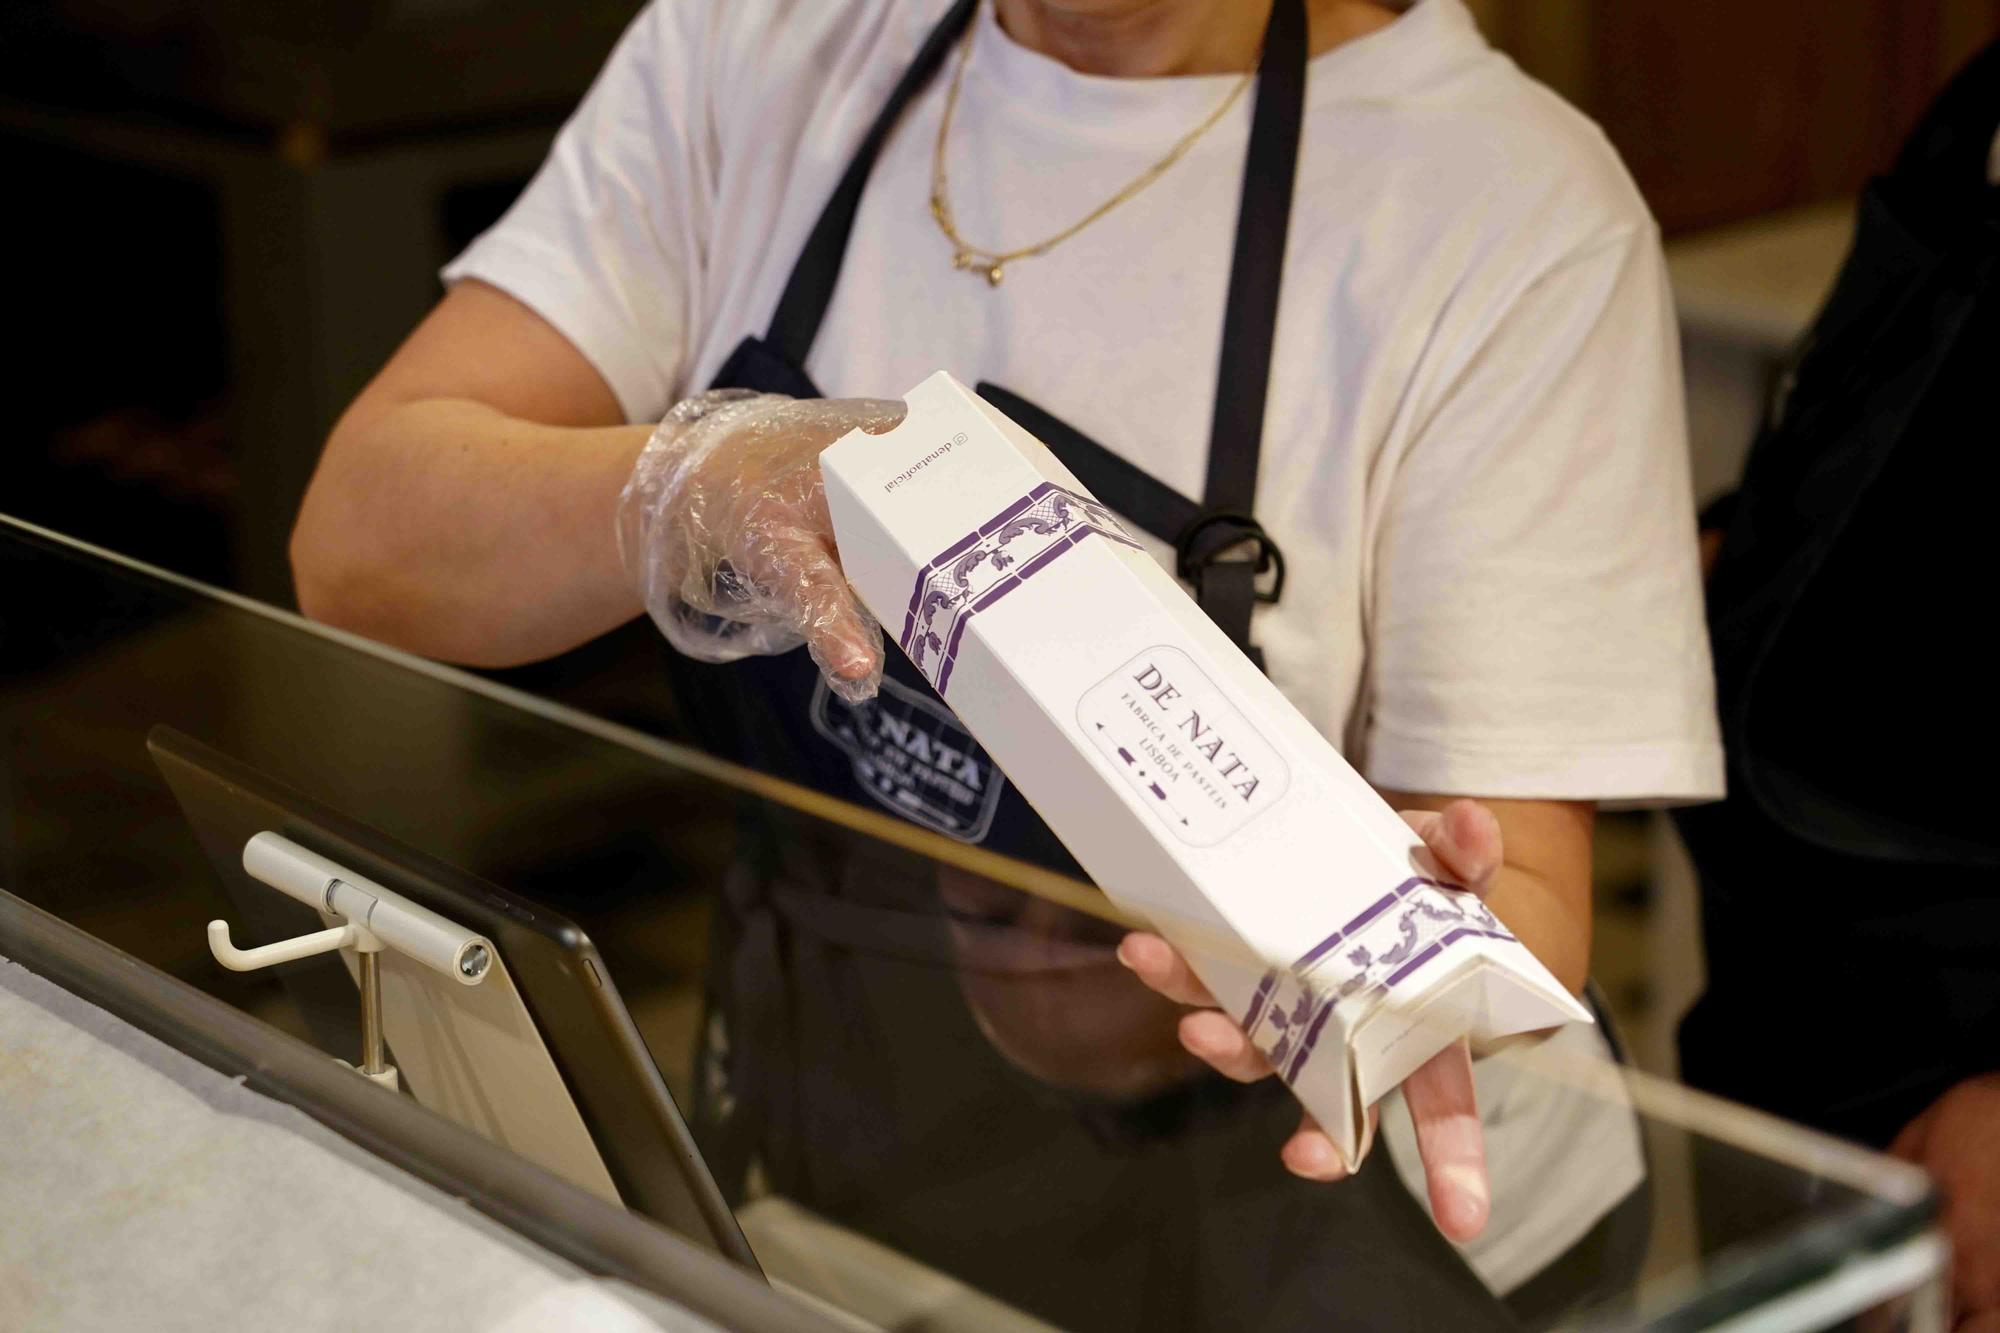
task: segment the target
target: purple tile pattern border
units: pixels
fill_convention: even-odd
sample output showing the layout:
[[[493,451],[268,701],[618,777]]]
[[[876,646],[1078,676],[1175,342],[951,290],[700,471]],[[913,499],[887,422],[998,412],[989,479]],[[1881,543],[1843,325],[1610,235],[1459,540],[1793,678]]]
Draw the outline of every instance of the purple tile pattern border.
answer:
[[[1091,534],[1139,549],[1110,511],[1091,498],[1045,481],[932,559],[916,577],[899,644],[941,696],[946,691],[961,639],[970,621]]]
[[[1436,881],[1416,875],[1402,882],[1302,955],[1290,968],[1272,968],[1261,978],[1241,1025],[1288,1083],[1296,1081],[1304,1069],[1335,1006],[1388,992],[1462,939],[1479,938],[1515,939],[1479,899]]]

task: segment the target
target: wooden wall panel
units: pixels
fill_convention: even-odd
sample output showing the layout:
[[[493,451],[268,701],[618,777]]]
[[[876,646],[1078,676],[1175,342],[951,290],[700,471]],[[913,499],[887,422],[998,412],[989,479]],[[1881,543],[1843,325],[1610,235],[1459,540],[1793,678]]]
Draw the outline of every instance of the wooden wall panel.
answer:
[[[1904,134],[1951,72],[2000,32],[2000,0],[1677,0],[1669,5],[1619,0],[1473,0],[1473,11],[1494,43],[1605,126],[1668,231],[1683,231],[1848,194],[1889,161]]]
[[[2000,32],[2000,0],[1943,0],[1940,6],[1942,18],[1940,34],[1942,63],[1946,69],[1955,70]]]

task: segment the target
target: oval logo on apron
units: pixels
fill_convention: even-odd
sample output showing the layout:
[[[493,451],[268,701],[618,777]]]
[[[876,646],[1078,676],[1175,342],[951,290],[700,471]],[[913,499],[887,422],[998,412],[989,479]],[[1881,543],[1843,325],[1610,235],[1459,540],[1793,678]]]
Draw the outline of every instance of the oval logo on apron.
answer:
[[[969,843],[983,842],[990,829],[1005,781],[990,758],[948,710],[886,675],[875,699],[855,707],[836,697],[821,678],[815,686],[810,713],[815,730],[848,755],[856,782],[884,807],[922,826]]]

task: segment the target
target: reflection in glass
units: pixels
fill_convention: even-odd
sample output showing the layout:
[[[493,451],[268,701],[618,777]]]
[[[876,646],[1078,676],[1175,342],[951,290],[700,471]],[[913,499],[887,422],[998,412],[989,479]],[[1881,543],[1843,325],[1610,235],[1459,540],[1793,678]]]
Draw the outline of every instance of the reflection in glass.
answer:
[[[475,677],[380,650],[0,521],[0,884],[113,944],[301,1037],[314,1029],[268,976],[226,974],[209,960],[200,925],[227,912],[206,857],[146,753],[146,734],[168,725],[430,856],[579,921],[594,939],[768,1271],[885,1325],[1099,1329],[1592,1326],[1714,1319],[1810,1295],[1822,1304],[1781,1327],[1823,1327],[1884,1301],[1902,1303],[1871,1327],[1936,1327],[1922,1290],[1940,1262],[1923,1184],[1893,1165],[1550,1046],[1488,1056],[1520,1092],[1585,1100],[1642,1131],[1644,1186],[1616,1216],[1592,1220],[1503,1300],[1437,1234],[1386,1146],[1354,1180],[1323,1187],[1287,1177],[1276,1156],[1299,1111],[1275,1082],[1243,1087],[1202,1071],[1177,1046],[1174,1010],[1134,982],[1111,954],[1121,928],[1089,886],[980,852],[881,812],[841,805]],[[1569,1145],[1556,1143],[1541,1174],[1562,1172]]]

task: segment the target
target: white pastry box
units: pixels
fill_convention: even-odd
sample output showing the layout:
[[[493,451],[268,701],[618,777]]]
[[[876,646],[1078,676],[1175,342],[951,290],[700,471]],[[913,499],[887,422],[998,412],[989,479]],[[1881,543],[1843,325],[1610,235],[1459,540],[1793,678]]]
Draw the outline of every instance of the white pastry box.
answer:
[[[942,371],[909,393],[907,419],[883,435],[849,434],[820,459],[842,566],[861,598],[1099,886],[1177,945],[1355,1167],[1371,1139],[1366,1108],[1459,1035],[1484,1041],[1588,1019],[1588,1013],[1473,895],[1442,886],[1420,868],[1421,841],[1042,444]]]

